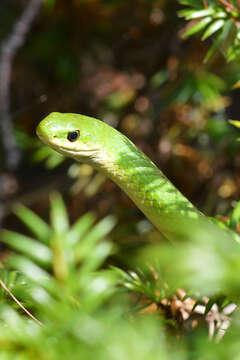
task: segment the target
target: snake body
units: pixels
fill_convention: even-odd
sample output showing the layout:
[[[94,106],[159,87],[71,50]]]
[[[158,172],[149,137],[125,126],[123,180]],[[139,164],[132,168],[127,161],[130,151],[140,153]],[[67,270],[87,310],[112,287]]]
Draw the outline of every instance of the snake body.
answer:
[[[78,161],[88,163],[111,178],[134,202],[137,206],[165,237],[171,241],[200,239],[205,236],[210,242],[212,237],[232,240],[237,236],[233,232],[220,228],[213,222],[199,211],[167,178],[156,165],[125,136],[114,128],[99,120],[79,114],[64,114],[54,112],[41,121],[37,128],[37,134],[42,141],[63,155],[71,157]]]

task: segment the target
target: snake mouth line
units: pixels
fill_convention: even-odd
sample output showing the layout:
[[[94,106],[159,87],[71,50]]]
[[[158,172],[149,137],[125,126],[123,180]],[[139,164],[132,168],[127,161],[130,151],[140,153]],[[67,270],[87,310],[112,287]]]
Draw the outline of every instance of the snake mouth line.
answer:
[[[52,147],[55,151],[56,150],[66,156],[73,156],[74,158],[79,157],[79,158],[84,157],[82,158],[89,157],[94,157],[98,151],[98,149],[77,149],[77,150],[66,148],[68,147],[59,147],[52,145]]]
[[[91,153],[99,151],[99,149],[98,148],[90,149],[79,149],[73,150],[75,149],[70,149],[67,147],[62,146],[60,147],[56,146],[56,150],[57,149],[64,151],[67,151],[69,153],[80,153],[78,154],[85,153]],[[51,146],[54,148],[54,145]]]
[[[73,155],[80,154],[78,155],[84,154],[86,155],[89,154],[95,153],[100,150],[98,148],[88,149],[82,149],[76,150],[70,149],[66,146],[60,146],[56,145],[51,141],[43,135],[42,135],[40,131],[37,131],[37,134],[41,141],[54,149],[58,151],[68,152],[70,154],[75,154]],[[53,138],[55,138],[54,136]]]

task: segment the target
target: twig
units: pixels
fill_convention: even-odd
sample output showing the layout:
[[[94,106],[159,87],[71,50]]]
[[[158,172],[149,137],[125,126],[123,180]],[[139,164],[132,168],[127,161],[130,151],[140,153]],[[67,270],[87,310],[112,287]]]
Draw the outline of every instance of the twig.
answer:
[[[206,10],[208,7],[207,0],[203,0],[203,5]]]
[[[1,279],[0,280],[0,285],[9,295],[18,305],[31,319],[35,321],[38,325],[43,326],[43,323],[33,316],[21,303],[12,293]]]
[[[230,3],[226,0],[218,0],[224,7],[227,12],[229,12],[233,11],[238,13],[239,15],[240,13],[239,9],[237,9],[234,5]],[[233,16],[231,16],[231,19],[235,24],[238,29],[240,27],[240,23],[238,19]]]
[[[20,158],[20,152],[17,147],[15,139],[13,135],[13,127],[10,112],[10,87],[12,64],[17,51],[23,44],[25,40],[27,32],[28,32],[33,21],[38,12],[43,0],[31,0],[28,4],[20,18],[15,24],[11,33],[3,43],[0,52],[0,115],[1,121],[0,125],[1,129],[1,140],[5,158],[5,165],[8,170],[15,170],[19,164]]]
[[[239,12],[239,11],[234,5],[230,3],[226,0],[218,0],[225,8],[227,11],[234,11]]]

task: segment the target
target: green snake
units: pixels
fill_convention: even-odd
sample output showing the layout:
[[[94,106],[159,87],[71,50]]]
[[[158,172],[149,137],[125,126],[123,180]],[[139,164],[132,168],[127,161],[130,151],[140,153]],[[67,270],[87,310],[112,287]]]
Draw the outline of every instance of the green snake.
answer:
[[[229,240],[236,239],[237,235],[229,230],[222,229],[209,218],[201,213],[189,200],[182,195],[153,162],[124,135],[102,121],[90,117],[77,114],[66,114],[54,112],[41,121],[37,128],[37,134],[42,141],[61,154],[89,164],[109,177],[130,197],[137,206],[165,237],[171,241],[182,240],[209,239],[216,238]]]

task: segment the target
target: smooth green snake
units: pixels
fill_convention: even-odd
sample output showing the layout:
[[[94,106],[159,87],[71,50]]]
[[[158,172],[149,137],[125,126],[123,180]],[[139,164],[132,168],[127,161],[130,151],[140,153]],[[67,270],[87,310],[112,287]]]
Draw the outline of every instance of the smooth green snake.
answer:
[[[137,206],[165,237],[171,241],[184,240],[206,239],[219,238],[229,241],[237,238],[237,234],[221,228],[200,212],[189,200],[184,197],[147,156],[141,151],[124,135],[102,121],[89,117],[77,114],[66,114],[54,112],[41,121],[37,128],[37,134],[42,141],[58,152],[66,156],[71,157],[78,161],[87,163],[105,174],[121,187],[124,192],[134,201]]]

